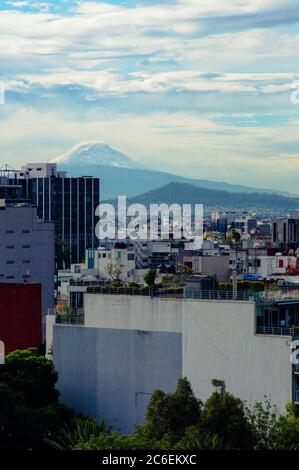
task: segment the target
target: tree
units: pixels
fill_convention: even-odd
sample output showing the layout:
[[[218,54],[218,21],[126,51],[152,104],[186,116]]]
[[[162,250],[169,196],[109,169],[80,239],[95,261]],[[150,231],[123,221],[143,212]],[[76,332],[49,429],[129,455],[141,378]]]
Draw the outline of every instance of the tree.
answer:
[[[276,448],[282,450],[299,450],[299,419],[298,415],[299,411],[297,406],[290,402],[286,407],[287,415],[280,415],[278,418],[277,428],[274,434],[276,444]]]
[[[241,236],[239,232],[235,231],[232,232],[232,237],[236,244],[238,244],[240,242],[241,238]]]
[[[151,288],[153,288],[155,285],[156,277],[157,273],[155,268],[151,268],[144,276],[144,280],[147,286]]]
[[[57,235],[56,234],[55,241],[55,247],[56,261],[56,265],[57,269],[65,269],[70,267],[70,247],[65,244],[61,238]]]
[[[121,283],[121,278],[123,271],[124,265],[118,262],[112,263],[114,262],[110,262],[106,267],[105,269],[109,277],[111,278],[112,282],[118,285],[122,284]]]
[[[176,450],[219,450],[223,449],[223,441],[217,435],[207,434],[202,433],[199,426],[193,426],[186,429],[185,434],[181,441],[176,444],[174,448]]]
[[[246,417],[244,403],[239,399],[225,391],[225,384],[221,381],[214,380],[213,383],[216,388],[216,390],[206,402],[203,408],[201,415],[200,429],[203,434],[217,436],[223,443],[223,448],[228,449],[247,449],[252,448],[253,438],[253,434],[252,429]]]
[[[89,418],[81,417],[76,417],[73,422],[71,427],[65,425],[60,431],[55,439],[47,439],[47,441],[51,446],[57,450],[72,450],[82,448],[89,442],[95,438],[99,438],[104,434],[108,436],[111,432],[112,428],[107,428],[107,423],[105,419],[99,424],[95,421]]]
[[[265,403],[256,402],[253,407],[246,409],[246,413],[248,421],[251,427],[253,432],[254,440],[253,446],[255,450],[273,450],[277,448],[277,436],[279,432],[279,415],[276,408],[272,406],[269,400],[266,400]]]
[[[185,377],[178,381],[177,390],[173,393],[166,394],[160,390],[157,390],[153,393],[146,411],[145,420],[145,424],[138,427],[136,432],[138,436],[145,439],[158,441],[164,439],[173,444],[177,442],[184,436],[186,428],[198,424],[200,416],[201,407],[201,403],[194,395],[190,383]]]
[[[37,408],[58,403],[59,393],[55,387],[58,377],[54,367],[53,363],[38,353],[37,349],[32,348],[25,350],[18,350],[9,354],[6,356],[5,365],[1,366],[0,371],[0,381],[5,383],[16,393],[23,393],[27,405]]]
[[[74,411],[58,403],[59,394],[55,388],[57,376],[52,363],[42,356],[34,348],[24,351],[16,351],[7,355],[5,364],[0,367],[0,449],[21,449],[25,450],[32,449],[43,449],[47,447],[45,440],[53,435],[66,423],[72,423],[74,416]]]

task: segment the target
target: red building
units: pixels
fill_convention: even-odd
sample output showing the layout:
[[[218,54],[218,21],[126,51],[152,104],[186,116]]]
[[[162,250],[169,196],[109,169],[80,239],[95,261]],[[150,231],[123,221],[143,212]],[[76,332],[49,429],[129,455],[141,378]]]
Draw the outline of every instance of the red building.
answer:
[[[17,349],[26,349],[30,347],[35,347],[40,348],[41,344],[41,284],[0,284],[0,340],[4,342],[6,354]]]

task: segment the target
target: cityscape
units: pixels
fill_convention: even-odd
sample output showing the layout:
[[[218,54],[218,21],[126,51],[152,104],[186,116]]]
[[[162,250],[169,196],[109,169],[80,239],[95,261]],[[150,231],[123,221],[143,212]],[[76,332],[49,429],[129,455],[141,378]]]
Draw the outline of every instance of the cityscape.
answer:
[[[275,451],[299,451],[299,226],[297,81],[286,48],[298,35],[299,7],[295,0],[214,1],[213,6],[205,0],[133,1],[46,1],[3,2],[0,8],[1,35],[8,69],[0,68],[0,116],[2,125],[0,149],[0,450],[47,451],[55,457],[54,450],[85,451],[103,465],[193,465],[222,451],[258,451],[276,455]],[[279,57],[281,70],[275,69]]]

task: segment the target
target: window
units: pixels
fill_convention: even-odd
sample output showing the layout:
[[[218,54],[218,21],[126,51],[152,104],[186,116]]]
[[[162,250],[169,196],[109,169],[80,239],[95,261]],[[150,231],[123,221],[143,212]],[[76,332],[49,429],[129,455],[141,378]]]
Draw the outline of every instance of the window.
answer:
[[[74,270],[74,272],[78,274],[81,273],[81,266],[77,265],[75,265]]]
[[[31,245],[23,245],[22,247],[23,249],[27,249],[31,248]]]
[[[13,249],[16,247],[13,245],[9,245],[8,244],[7,249]]]
[[[29,260],[23,260],[23,262],[21,263],[25,264],[29,264],[32,262]]]
[[[16,232],[13,230],[7,230],[7,232],[5,233],[9,234],[13,234]]]
[[[128,254],[128,261],[134,261],[135,257],[134,254]]]
[[[284,261],[283,260],[279,260],[279,268],[283,268],[284,266]]]
[[[102,257],[105,258],[107,257],[107,254],[105,253],[103,253]]]
[[[23,230],[22,233],[25,234],[29,234],[30,232],[30,230]]]
[[[10,265],[15,264],[15,261],[7,261],[6,264]]]
[[[10,279],[15,279],[15,276],[8,276],[5,278]]]

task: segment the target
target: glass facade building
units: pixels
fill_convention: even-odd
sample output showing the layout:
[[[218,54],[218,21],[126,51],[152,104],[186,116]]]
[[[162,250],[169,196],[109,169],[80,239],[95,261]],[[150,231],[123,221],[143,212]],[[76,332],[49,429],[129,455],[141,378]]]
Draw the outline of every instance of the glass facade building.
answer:
[[[67,267],[72,263],[80,263],[84,261],[87,249],[94,249],[98,247],[98,241],[95,234],[95,230],[98,219],[95,215],[96,209],[100,202],[100,182],[99,178],[87,177],[72,178],[57,174],[46,177],[29,177],[17,179],[17,183],[22,186],[22,196],[36,204],[38,217],[44,221],[51,221],[55,223],[56,239],[56,250],[57,264],[58,268]]]

